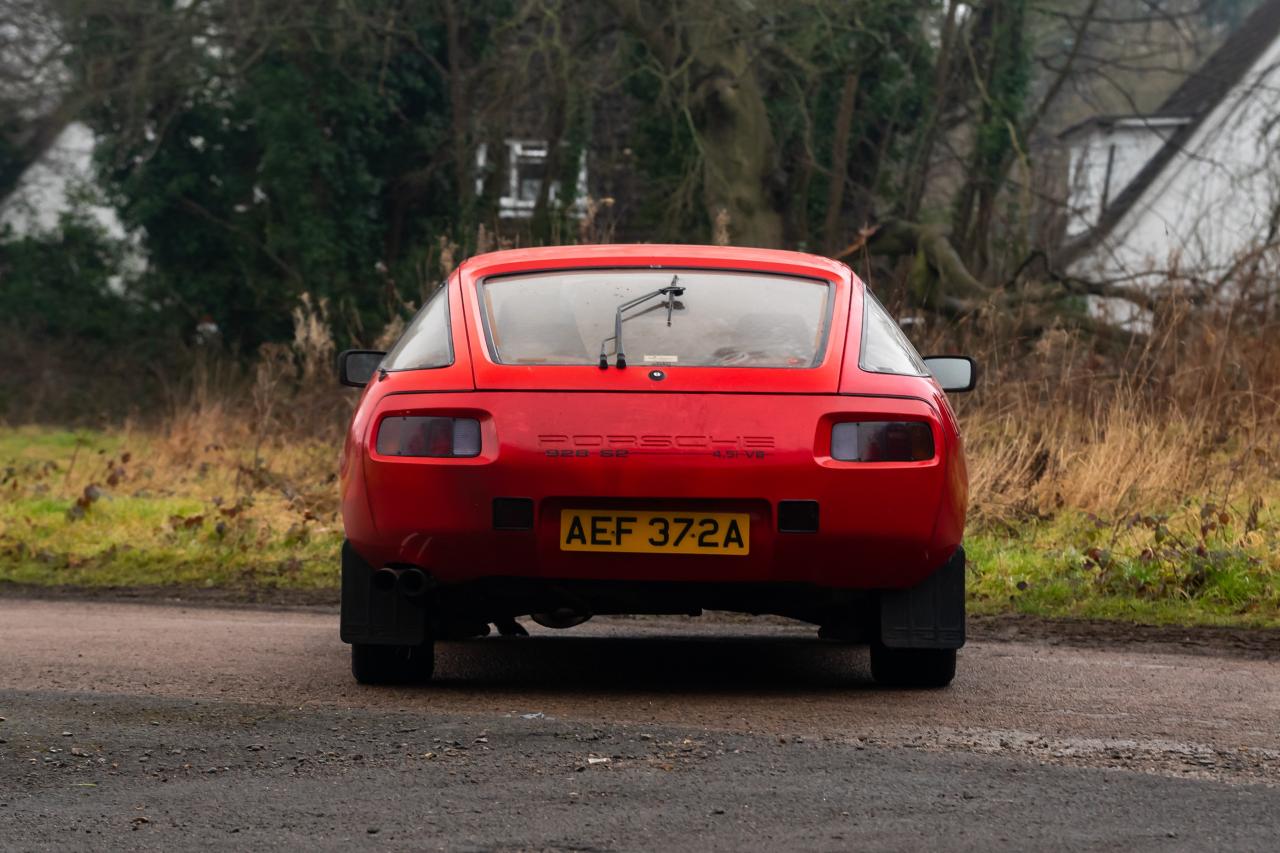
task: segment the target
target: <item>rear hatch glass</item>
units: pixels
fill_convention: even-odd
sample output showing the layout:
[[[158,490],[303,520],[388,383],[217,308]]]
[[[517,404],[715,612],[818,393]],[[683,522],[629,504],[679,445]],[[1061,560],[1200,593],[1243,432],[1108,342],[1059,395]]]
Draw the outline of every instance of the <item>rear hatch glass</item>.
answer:
[[[802,370],[816,367],[822,361],[832,320],[833,285],[821,280],[763,273],[707,270],[593,269],[552,271],[492,277],[480,283],[481,308],[490,358],[500,365],[601,366],[602,356],[612,370],[622,349],[627,365],[640,368],[733,367]],[[632,303],[621,315],[621,348],[617,339],[619,308]]]

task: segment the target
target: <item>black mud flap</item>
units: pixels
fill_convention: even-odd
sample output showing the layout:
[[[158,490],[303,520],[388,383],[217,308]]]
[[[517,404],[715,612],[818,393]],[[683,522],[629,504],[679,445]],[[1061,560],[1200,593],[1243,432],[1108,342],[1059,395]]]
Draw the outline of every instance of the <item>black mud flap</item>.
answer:
[[[342,551],[342,568],[340,634],[342,641],[350,643],[389,645],[419,645],[427,639],[427,610],[420,599],[410,599],[396,591],[375,589],[372,582],[374,568],[358,555],[349,543],[344,540]]]
[[[947,562],[923,582],[911,589],[880,592],[880,627],[881,641],[887,648],[955,649],[965,644],[965,554],[961,546]]]

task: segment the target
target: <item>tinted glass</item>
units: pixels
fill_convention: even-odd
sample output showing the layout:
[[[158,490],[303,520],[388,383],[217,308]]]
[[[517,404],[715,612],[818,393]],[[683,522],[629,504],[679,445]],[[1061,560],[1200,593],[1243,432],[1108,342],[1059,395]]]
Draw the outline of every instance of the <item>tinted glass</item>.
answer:
[[[898,325],[869,290],[865,290],[865,312],[859,364],[862,369],[871,372],[918,376],[928,375],[928,371],[922,360]]]
[[[385,359],[382,366],[387,370],[405,370],[443,367],[452,363],[453,359],[448,312],[448,286],[439,287],[411,322]]]
[[[619,269],[545,272],[489,279],[480,287],[494,359],[509,364],[598,365],[602,342],[614,336],[615,310],[624,303],[675,283],[686,290],[676,297],[668,326],[668,298],[656,297],[625,312],[623,327],[624,351],[631,365],[739,366],[744,367],[809,368],[821,362],[827,331],[831,285],[826,282],[785,276],[726,271]],[[617,352],[611,339],[604,348],[611,361]]]

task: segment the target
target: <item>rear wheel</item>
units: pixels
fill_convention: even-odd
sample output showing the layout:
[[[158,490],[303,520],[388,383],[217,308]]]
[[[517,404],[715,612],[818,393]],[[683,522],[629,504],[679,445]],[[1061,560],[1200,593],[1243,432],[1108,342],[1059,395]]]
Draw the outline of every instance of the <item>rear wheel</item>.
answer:
[[[434,666],[434,643],[430,640],[417,646],[353,644],[351,648],[352,674],[358,683],[368,685],[413,684],[426,682],[432,677]]]
[[[877,642],[871,645],[871,669],[875,681],[884,686],[911,688],[940,688],[949,685],[954,678],[956,667],[956,649],[905,649],[891,648]]]

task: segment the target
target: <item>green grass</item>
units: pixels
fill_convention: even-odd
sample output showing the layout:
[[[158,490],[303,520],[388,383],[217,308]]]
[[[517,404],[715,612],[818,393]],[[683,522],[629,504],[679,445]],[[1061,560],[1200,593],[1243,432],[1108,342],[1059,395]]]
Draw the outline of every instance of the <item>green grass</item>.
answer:
[[[313,448],[280,451],[279,457],[317,482],[300,482],[295,473],[273,470],[266,462],[244,471],[242,456],[211,446],[194,453],[187,447],[142,436],[85,432],[0,430],[0,581],[43,586],[121,587],[162,586],[241,588],[336,589],[341,535],[335,509],[334,485],[319,473],[310,456]]]
[[[297,526],[281,532],[266,522],[247,516],[230,524],[219,518],[216,509],[191,498],[158,498],[109,497],[98,499],[80,520],[67,517],[70,501],[43,498],[5,502],[0,509],[0,580],[26,584],[100,587],[165,585],[209,587],[325,588],[337,586],[340,534],[335,530],[302,533]]]
[[[0,466],[11,466],[31,462],[56,461],[68,463],[73,455],[86,459],[100,452],[116,452],[122,439],[119,435],[96,431],[47,430],[34,427],[21,428],[0,430]]]
[[[249,448],[224,448],[204,438],[47,430],[0,430],[0,581],[47,586],[114,587],[168,586],[233,589],[337,589],[341,531],[333,478],[334,450],[319,443],[262,447],[260,461],[251,464]],[[983,614],[1022,613],[1043,616],[1166,623],[1280,627],[1280,513],[1257,497],[1240,505],[1222,506],[1190,500],[1162,511],[1105,520],[1066,509],[1051,519],[990,522],[968,534],[970,611]]]
[[[965,541],[969,564],[970,612],[989,614],[1016,612],[1046,617],[1119,620],[1157,624],[1193,624],[1280,628],[1280,517],[1256,503],[1239,508],[1189,502],[1175,511],[1153,516],[1136,515],[1109,521],[1067,511],[1048,521],[1031,521],[970,532]]]

